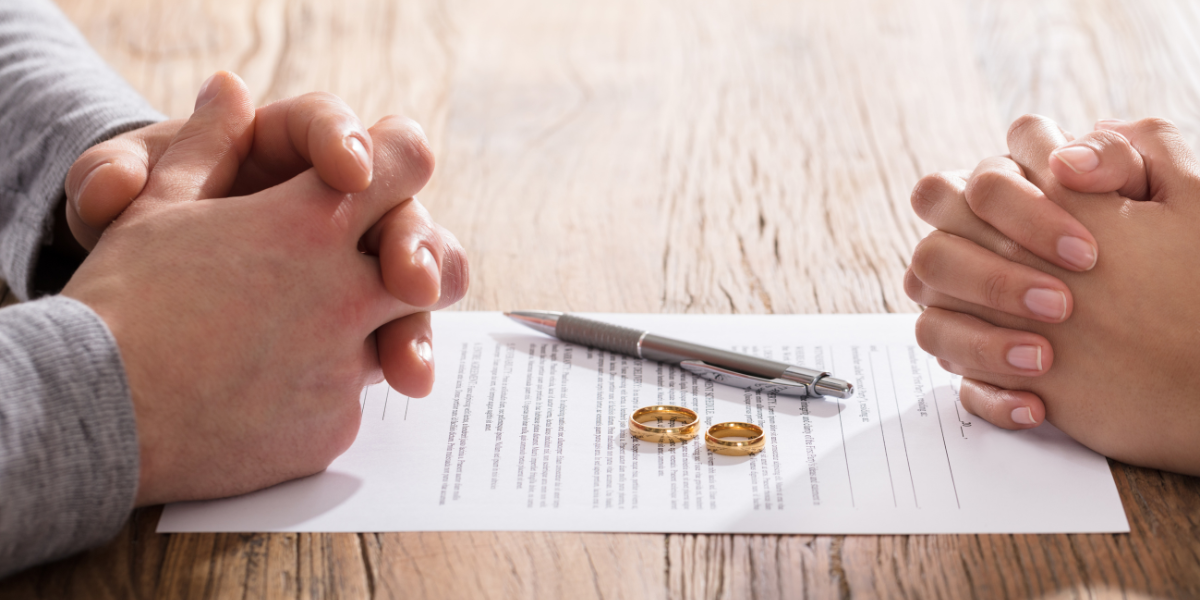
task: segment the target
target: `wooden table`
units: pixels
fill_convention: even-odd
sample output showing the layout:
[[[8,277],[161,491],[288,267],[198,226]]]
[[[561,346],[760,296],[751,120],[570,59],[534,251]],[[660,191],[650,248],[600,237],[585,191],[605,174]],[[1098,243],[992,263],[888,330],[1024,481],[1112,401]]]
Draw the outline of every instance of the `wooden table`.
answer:
[[[64,0],[64,9],[109,62],[170,116],[187,115],[200,82],[218,67],[238,71],[263,102],[313,89],[343,96],[367,121],[399,111],[423,123],[439,157],[438,172],[421,199],[463,242],[472,260],[472,290],[458,308],[472,310],[543,306],[587,311],[756,313],[916,311],[900,286],[913,246],[928,230],[909,210],[909,189],[924,172],[969,166],[1002,151],[1006,124],[1021,113],[1039,111],[1080,132],[1100,117],[1168,116],[1200,142],[1200,5],[1190,1],[946,0],[602,0],[179,0]],[[1200,479],[1114,464],[1112,469],[1133,529],[1128,535],[786,536],[522,533],[208,534],[156,535],[158,509],[138,510],[120,536],[105,547],[0,581],[0,597],[391,597],[481,598],[1064,597],[1200,597]]]

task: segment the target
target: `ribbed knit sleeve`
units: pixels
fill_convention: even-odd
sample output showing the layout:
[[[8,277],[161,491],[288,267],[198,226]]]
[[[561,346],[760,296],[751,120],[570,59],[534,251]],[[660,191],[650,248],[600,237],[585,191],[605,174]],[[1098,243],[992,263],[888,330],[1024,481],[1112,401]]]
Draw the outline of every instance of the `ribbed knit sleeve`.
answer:
[[[85,305],[65,297],[53,297],[0,309],[0,576],[104,543],[118,532],[133,505],[138,480],[139,456],[133,406],[118,348],[102,320]],[[0,274],[22,300],[31,298],[34,272],[42,247],[51,241],[56,208],[63,202],[65,173],[87,147],[123,132],[164,119],[100,59],[66,17],[49,0],[0,0]]]
[[[32,296],[32,274],[41,246],[50,240],[55,209],[64,198],[63,182],[72,163],[88,147],[129,130],[165,119],[119,77],[93,50],[66,17],[49,0],[0,0],[0,278],[5,279],[22,300]]]
[[[0,309],[0,576],[31,565],[67,555],[104,543],[118,532],[133,506],[139,474],[138,442],[132,402],[116,342],[101,319],[85,305],[62,295]]]

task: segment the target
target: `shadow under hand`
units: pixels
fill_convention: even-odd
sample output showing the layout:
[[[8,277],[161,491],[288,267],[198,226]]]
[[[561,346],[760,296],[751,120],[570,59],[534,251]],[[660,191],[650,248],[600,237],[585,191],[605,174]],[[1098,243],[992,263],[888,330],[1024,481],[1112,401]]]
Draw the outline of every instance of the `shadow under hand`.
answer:
[[[266,489],[240,496],[212,501],[188,502],[174,505],[171,522],[160,525],[161,530],[172,531],[272,531],[289,530],[334,509],[352,497],[364,484],[358,477],[335,471],[326,471],[314,475],[282,483]],[[220,515],[213,518],[214,527],[207,525],[208,506],[214,502],[220,502]]]

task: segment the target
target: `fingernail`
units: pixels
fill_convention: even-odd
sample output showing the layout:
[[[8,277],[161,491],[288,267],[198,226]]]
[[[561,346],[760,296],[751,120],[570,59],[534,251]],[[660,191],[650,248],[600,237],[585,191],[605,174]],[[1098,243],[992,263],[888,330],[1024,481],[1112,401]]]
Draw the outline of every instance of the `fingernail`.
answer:
[[[435,283],[437,290],[437,298],[434,300],[440,299],[440,281],[441,279],[436,260],[430,250],[424,246],[420,246],[414,254],[413,259],[413,263],[417,266],[425,269]]]
[[[1101,129],[1101,128],[1119,125],[1125,123],[1125,120],[1115,119],[1101,119],[1096,122],[1094,126],[1095,129]]]
[[[1011,413],[1011,418],[1016,423],[1026,425],[1036,425],[1037,423],[1033,416],[1031,409],[1028,407],[1021,407],[1014,409]]]
[[[415,342],[415,350],[418,356],[427,364],[431,365],[433,361],[433,355],[432,346],[429,340],[425,339],[422,339]]]
[[[1094,246],[1081,238],[1069,236],[1062,236],[1057,243],[1057,252],[1062,259],[1073,266],[1083,271],[1091,270],[1095,266],[1097,259],[1097,253]]]
[[[1085,146],[1067,146],[1056,150],[1051,153],[1065,164],[1077,174],[1085,174],[1091,172],[1099,166],[1100,159],[1097,153],[1089,147]]]
[[[1032,288],[1024,295],[1024,301],[1029,310],[1040,316],[1059,321],[1066,319],[1066,301],[1065,294],[1059,291],[1040,288]]]
[[[349,135],[344,138],[343,142],[345,147],[354,157],[364,172],[371,174],[371,168],[370,157],[364,144],[356,135]]]
[[[1042,371],[1042,350],[1040,346],[1024,345],[1016,346],[1009,350],[1006,357],[1009,364],[1019,369]]]
[[[219,73],[211,76],[204,82],[198,94],[194,108],[196,110],[202,107],[214,98],[219,92],[221,87],[218,81]]]

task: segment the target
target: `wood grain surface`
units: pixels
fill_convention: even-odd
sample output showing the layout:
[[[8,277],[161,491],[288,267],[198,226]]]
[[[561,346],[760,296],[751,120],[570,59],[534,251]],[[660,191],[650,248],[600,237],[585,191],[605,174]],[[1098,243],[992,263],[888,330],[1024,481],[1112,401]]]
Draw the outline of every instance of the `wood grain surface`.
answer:
[[[62,7],[106,59],[154,104],[173,117],[189,114],[200,83],[217,68],[240,73],[261,102],[319,89],[342,96],[368,122],[395,112],[422,122],[437,153],[438,171],[420,200],[463,241],[471,260],[472,286],[460,309],[550,308],[581,311],[754,313],[914,311],[901,281],[914,244],[928,231],[909,209],[909,190],[923,173],[967,167],[1002,151],[1007,122],[1025,112],[1044,113],[1076,131],[1087,131],[1096,118],[1166,116],[1180,124],[1193,143],[1200,141],[1200,4],[1184,0],[1149,2],[1137,0],[840,0],[396,0],[61,0]],[[989,598],[1200,597],[1200,479],[1112,464],[1133,532],[1117,535],[780,536],[528,533],[154,534],[159,509],[137,510],[120,536],[105,547],[0,581],[0,598],[120,597],[709,598]]]

